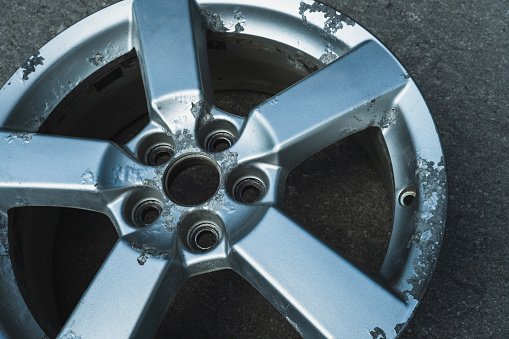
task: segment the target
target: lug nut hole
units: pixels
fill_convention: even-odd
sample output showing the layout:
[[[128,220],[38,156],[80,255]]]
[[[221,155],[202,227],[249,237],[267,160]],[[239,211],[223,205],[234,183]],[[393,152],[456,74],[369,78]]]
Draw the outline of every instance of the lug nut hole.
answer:
[[[174,154],[174,150],[171,146],[167,145],[158,145],[150,150],[147,156],[147,161],[148,165],[153,166],[157,166],[162,165],[166,163],[172,158]]]
[[[253,203],[262,199],[266,192],[265,185],[259,180],[255,178],[248,178],[240,181],[236,186],[234,190],[234,195],[236,200],[243,203]]]
[[[216,247],[219,243],[221,238],[221,233],[218,227],[211,223],[202,223],[193,228],[190,233],[189,240],[190,247],[194,250],[198,252],[203,253],[211,250]]]
[[[416,197],[417,193],[416,193],[415,189],[411,188],[407,188],[401,192],[399,196],[399,202],[401,206],[406,207],[410,206],[414,201]]]
[[[151,201],[146,201],[141,203],[136,209],[134,213],[134,220],[137,226],[141,227],[145,227],[150,225],[156,221],[160,216],[162,212],[162,207],[160,203],[154,200],[149,200]]]
[[[235,142],[236,141],[233,135],[227,132],[220,132],[213,134],[207,141],[207,151],[216,153],[221,152],[231,147]]]

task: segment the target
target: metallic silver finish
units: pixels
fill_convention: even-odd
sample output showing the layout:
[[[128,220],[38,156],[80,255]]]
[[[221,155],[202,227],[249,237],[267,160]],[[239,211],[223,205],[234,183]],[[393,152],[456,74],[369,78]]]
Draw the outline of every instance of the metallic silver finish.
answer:
[[[351,19],[320,3],[311,1],[217,0],[127,0],[101,11],[65,31],[38,51],[31,74],[20,68],[0,91],[0,330],[3,336],[42,338],[43,334],[24,302],[12,269],[7,217],[8,209],[21,206],[54,206],[79,208],[105,213],[114,223],[120,238],[58,336],[62,338],[147,338],[154,334],[170,302],[187,277],[222,269],[234,269],[257,288],[304,337],[395,338],[408,322],[423,295],[435,266],[443,234],[447,201],[445,166],[440,142],[426,104],[411,77],[383,45]],[[388,251],[379,276],[371,277],[280,211],[286,175],[300,162],[336,141],[369,128],[379,128],[383,137],[383,158],[394,206],[394,225]],[[140,62],[150,123],[124,146],[106,141],[37,134],[39,127],[71,90],[100,68],[134,49]],[[291,48],[296,53],[318,63],[323,67],[257,107],[244,119],[214,107],[214,96],[207,56],[206,30],[247,40]],[[216,191],[208,200],[187,206],[169,198],[166,173],[183,161],[208,162],[218,169],[219,183]],[[148,200],[162,204],[159,219],[139,229],[135,209]],[[264,188],[259,200],[247,201],[238,198],[237,186],[248,178],[255,178]],[[150,152],[164,144],[175,153],[167,162],[150,161]],[[228,134],[229,148],[215,153],[209,146],[210,138]],[[196,247],[201,229],[214,233],[217,241],[209,247]],[[301,60],[289,58],[286,63],[298,74],[308,72]],[[248,83],[242,89],[277,89],[278,84]],[[406,194],[415,197],[411,204],[405,203]]]

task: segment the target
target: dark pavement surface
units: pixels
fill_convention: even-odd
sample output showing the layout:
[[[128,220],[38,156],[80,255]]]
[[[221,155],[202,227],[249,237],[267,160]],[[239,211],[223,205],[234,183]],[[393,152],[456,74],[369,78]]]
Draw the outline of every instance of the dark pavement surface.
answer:
[[[436,121],[443,145],[447,163],[450,195],[446,233],[437,269],[425,297],[414,318],[403,337],[476,338],[509,338],[509,158],[508,154],[509,142],[509,1],[442,0],[345,0],[327,2],[360,23],[387,45],[409,71],[419,86]],[[13,72],[36,50],[55,35],[76,21],[113,2],[96,1],[32,0],[22,1],[0,0],[0,83],[4,83]],[[236,336],[232,328],[238,328],[237,336],[264,337],[291,333],[270,324],[275,320],[270,316],[260,323],[250,304],[243,302],[244,294],[253,293],[240,282],[235,284],[236,277],[231,277],[238,297],[219,310],[209,306],[207,288],[195,292],[192,284],[186,287],[188,293],[202,293],[202,298],[194,304],[187,304],[189,309],[186,314],[192,314],[196,308],[206,308],[196,320],[198,328],[202,322],[217,323],[227,336]],[[225,309],[239,312],[223,316]],[[222,331],[209,332],[208,336],[218,336]],[[175,321],[186,322],[183,316]],[[263,306],[263,300],[255,303]],[[212,283],[201,281],[202,285]]]

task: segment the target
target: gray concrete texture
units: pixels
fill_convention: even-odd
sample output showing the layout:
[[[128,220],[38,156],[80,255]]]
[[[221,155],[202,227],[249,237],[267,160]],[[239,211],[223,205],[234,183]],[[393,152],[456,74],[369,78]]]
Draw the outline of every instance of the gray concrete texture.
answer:
[[[435,119],[443,144],[447,164],[450,194],[446,233],[437,268],[426,295],[403,337],[408,338],[509,338],[509,171],[509,113],[508,89],[509,82],[509,1],[441,0],[351,0],[335,1],[329,0],[329,4],[351,17],[377,36],[400,60],[409,71],[419,86]],[[233,273],[214,273],[209,279],[195,278],[192,283],[186,284],[169,312],[170,324],[163,325],[158,336],[163,337],[172,334],[178,337],[292,337],[296,334],[267,302],[256,295],[256,291]],[[34,51],[71,24],[116,1],[0,0],[0,84],[4,82]],[[341,144],[342,153],[358,153],[354,143]],[[312,176],[316,167],[301,168],[295,176]],[[363,162],[351,161],[345,173],[356,170]],[[332,157],[326,157],[325,163],[337,161]],[[371,195],[384,194],[375,188]],[[367,242],[360,234],[356,241]],[[368,221],[377,218],[376,212]],[[373,211],[384,211],[383,206]]]

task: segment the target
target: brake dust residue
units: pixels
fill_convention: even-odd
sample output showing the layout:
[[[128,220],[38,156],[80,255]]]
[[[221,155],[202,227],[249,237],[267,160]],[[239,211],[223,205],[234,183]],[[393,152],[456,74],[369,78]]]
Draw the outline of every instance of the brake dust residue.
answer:
[[[43,65],[43,61],[46,60],[41,56],[39,51],[36,51],[21,67],[23,70],[23,75],[22,79],[25,81],[29,79],[29,77],[28,76],[36,70],[36,66],[41,65]]]
[[[305,24],[307,24],[306,12],[312,13],[316,12],[320,12],[324,13],[324,18],[326,19],[324,23],[324,30],[331,34],[333,34],[344,27],[344,24],[351,26],[355,25],[354,21],[345,15],[326,5],[315,1],[311,4],[300,2],[299,12]]]

